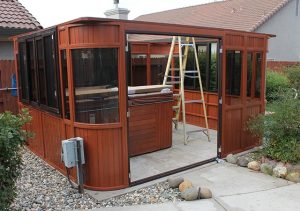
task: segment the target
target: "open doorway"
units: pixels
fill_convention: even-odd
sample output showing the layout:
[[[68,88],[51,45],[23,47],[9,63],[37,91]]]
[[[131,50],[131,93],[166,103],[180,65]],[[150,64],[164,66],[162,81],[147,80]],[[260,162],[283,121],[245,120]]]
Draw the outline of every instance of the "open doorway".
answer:
[[[186,100],[194,101],[195,103],[186,105],[185,110],[186,124],[183,124],[181,111],[177,129],[174,123],[174,107],[177,101],[174,97],[179,91],[179,85],[173,84],[169,85],[163,84],[166,69],[169,62],[172,70],[171,73],[174,79],[178,77],[178,72],[175,71],[179,65],[179,52],[181,48],[177,42],[174,47],[171,61],[169,57],[172,40],[173,36],[163,35],[135,34],[127,34],[127,75],[128,97],[128,109],[129,113],[128,124],[128,147],[131,184],[137,184],[210,162],[214,160],[218,157],[219,136],[218,132],[220,111],[219,102],[220,93],[219,89],[220,67],[219,56],[220,40],[215,38],[195,37],[195,47],[188,50],[186,55],[187,59],[186,61],[185,70],[196,70],[196,61],[198,60],[202,85],[204,93],[204,99],[207,116],[210,139],[209,141],[206,133],[201,132],[191,133],[188,137],[188,143],[184,144],[184,134],[183,126],[189,131],[200,131],[206,128],[205,119],[202,103],[194,100],[201,98],[199,80],[195,77],[184,77],[184,95]],[[197,60],[195,58],[194,49],[196,49]],[[189,37],[187,36],[180,36],[183,38]]]

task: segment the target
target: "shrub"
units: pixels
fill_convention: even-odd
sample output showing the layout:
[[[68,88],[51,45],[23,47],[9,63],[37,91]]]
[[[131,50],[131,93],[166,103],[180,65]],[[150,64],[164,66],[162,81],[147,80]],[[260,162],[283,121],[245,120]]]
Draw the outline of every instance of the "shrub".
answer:
[[[294,66],[286,68],[284,72],[285,72],[290,83],[292,88],[294,88],[299,91],[300,91],[300,66]]]
[[[277,94],[279,90],[284,90],[288,88],[289,88],[289,82],[288,78],[284,75],[279,73],[268,70],[266,73],[266,98],[268,102],[270,102],[278,100],[278,98]]]
[[[27,110],[23,110],[20,115],[14,115],[9,112],[7,112],[0,114],[0,210],[8,210],[10,205],[14,199],[15,195],[15,181],[20,173],[20,168],[22,163],[21,158],[20,150],[26,140],[30,135],[29,133],[22,129],[24,125],[31,119]]]
[[[264,146],[265,144],[264,151],[265,155],[273,159],[279,160],[285,162],[290,162],[294,163],[300,161],[300,99],[293,99],[293,94],[289,92],[284,92],[284,95],[281,91],[278,95],[282,100],[274,102],[272,106],[274,113],[266,116],[261,114],[253,118],[248,121],[248,130],[256,136],[261,138],[265,137]]]

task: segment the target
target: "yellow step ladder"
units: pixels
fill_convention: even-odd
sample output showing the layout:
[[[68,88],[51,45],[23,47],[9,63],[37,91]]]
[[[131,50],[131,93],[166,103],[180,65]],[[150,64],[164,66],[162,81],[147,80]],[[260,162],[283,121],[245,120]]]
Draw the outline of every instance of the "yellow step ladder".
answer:
[[[185,40],[183,42],[181,36],[173,36],[169,55],[165,73],[163,83],[163,85],[178,85],[179,89],[179,93],[173,95],[177,100],[177,104],[173,108],[175,113],[175,117],[173,118],[173,122],[175,126],[175,129],[177,129],[180,116],[180,110],[182,114],[182,121],[184,136],[184,144],[186,145],[188,142],[188,135],[194,133],[203,132],[207,137],[210,142],[210,138],[208,124],[207,114],[204,96],[201,78],[200,69],[195,41],[195,37],[185,37]],[[186,131],[186,119],[185,104],[189,104],[191,103],[202,103],[203,107],[206,128],[200,130],[190,131]],[[201,99],[197,100],[192,100],[186,101],[184,94],[184,77],[190,78],[194,78],[192,79],[198,78],[199,82],[199,86],[201,95]],[[186,70],[187,61],[188,59],[188,53],[190,48],[193,48],[196,64],[196,70]],[[171,67],[172,59],[177,55],[174,55],[175,47],[177,42],[178,49],[179,63],[179,68]],[[175,71],[179,71],[178,75],[174,74]],[[184,53],[181,53],[183,49]],[[173,70],[173,74],[169,75],[171,74]]]

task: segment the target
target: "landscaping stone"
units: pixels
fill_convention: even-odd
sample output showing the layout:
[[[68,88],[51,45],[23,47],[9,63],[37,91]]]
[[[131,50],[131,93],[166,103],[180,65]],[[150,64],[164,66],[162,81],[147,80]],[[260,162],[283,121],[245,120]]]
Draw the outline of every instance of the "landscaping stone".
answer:
[[[257,171],[261,170],[260,169],[260,163],[256,161],[252,161],[248,163],[247,167],[252,170]]]
[[[167,183],[168,181],[169,186],[172,188],[178,188],[181,183],[185,181],[184,180],[182,177],[177,177],[179,178],[168,178]]]
[[[193,187],[192,182],[188,180],[186,180],[179,185],[179,190],[180,192],[184,192],[187,188],[189,188]]]
[[[261,172],[266,173],[264,174],[272,175],[273,173],[273,166],[268,163],[262,163],[260,167]]]
[[[299,183],[300,183],[300,173],[298,172],[292,172],[290,173],[286,176],[287,181],[288,180],[292,182]]]
[[[185,189],[182,193],[181,191],[181,197],[187,201],[192,201],[197,199],[198,197],[199,191],[200,190],[194,187],[189,188]]]
[[[237,159],[235,155],[231,154],[230,154],[226,156],[226,160],[228,163],[235,164],[237,163]]]
[[[284,178],[286,177],[288,172],[287,173],[287,169],[286,167],[281,165],[281,164],[277,165],[273,170],[273,174],[275,177]]]
[[[237,160],[237,165],[241,166],[242,167],[247,167],[247,166],[249,162],[249,158],[244,156],[240,156],[242,157],[238,157]]]
[[[212,198],[212,193],[210,189],[206,188],[199,188],[199,194],[198,198],[201,199],[207,199]]]

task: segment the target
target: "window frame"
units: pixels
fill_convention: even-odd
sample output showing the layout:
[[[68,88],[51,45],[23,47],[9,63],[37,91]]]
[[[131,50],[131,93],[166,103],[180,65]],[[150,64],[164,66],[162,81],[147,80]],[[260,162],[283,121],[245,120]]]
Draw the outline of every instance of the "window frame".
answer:
[[[32,101],[32,94],[30,88],[28,89],[29,100],[23,99],[22,92],[20,95],[20,101],[25,104],[30,105],[35,108],[48,112],[57,116],[61,117],[62,113],[60,83],[60,78],[58,57],[57,36],[57,31],[55,27],[48,30],[40,32],[33,35],[29,35],[22,38],[18,40],[18,47],[21,43],[25,43],[26,60],[26,64],[27,72],[26,70],[27,77],[27,81],[29,84],[30,80],[29,66],[28,57],[28,53],[29,49],[27,43],[29,42],[33,42],[34,58],[34,66],[36,74],[34,79],[37,80],[37,102]],[[44,38],[48,36],[52,36],[53,38],[52,44],[54,56],[53,61],[54,67],[55,79],[57,90],[57,107],[52,107],[45,105],[40,102],[40,92],[39,79],[38,62],[37,47],[36,42],[40,40],[42,41],[43,50],[44,68],[45,78],[47,78],[46,74],[47,68],[46,70],[45,57]],[[22,90],[23,85],[21,80],[19,80],[19,86]],[[18,71],[21,76],[21,70],[18,66],[19,71]],[[47,84],[46,86],[46,98],[47,96]],[[19,56],[20,61],[20,55],[18,52]]]
[[[87,45],[87,46],[76,48],[70,48],[70,56],[69,54],[70,60],[71,78],[68,78],[68,80],[72,80],[72,87],[71,87],[73,92],[72,94],[72,98],[70,98],[70,91],[69,94],[69,99],[73,99],[68,103],[72,103],[73,109],[74,109],[73,113],[70,113],[70,119],[73,114],[73,121],[78,124],[85,124],[101,126],[105,125],[109,125],[120,124],[121,122],[121,98],[120,89],[121,85],[120,74],[120,59],[121,55],[120,48],[119,46],[96,46],[92,45],[92,46]],[[118,121],[114,122],[93,123],[82,122],[76,121],[76,111],[75,92],[75,82],[74,77],[75,77],[73,65],[73,56],[72,51],[75,50],[83,50],[85,49],[116,49],[117,51],[117,77],[118,83],[117,81],[118,90],[117,94],[118,98]],[[65,49],[61,49],[59,50],[63,50]]]

